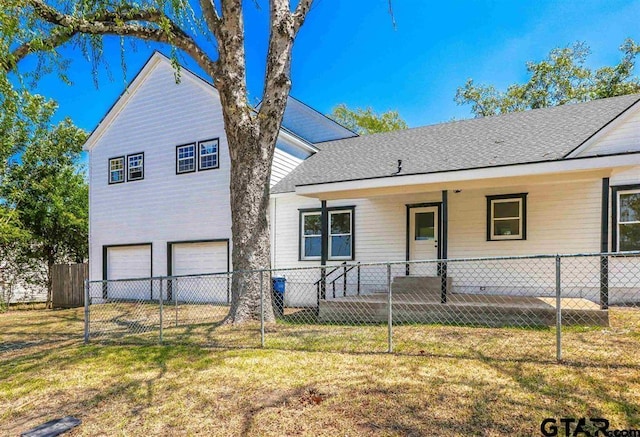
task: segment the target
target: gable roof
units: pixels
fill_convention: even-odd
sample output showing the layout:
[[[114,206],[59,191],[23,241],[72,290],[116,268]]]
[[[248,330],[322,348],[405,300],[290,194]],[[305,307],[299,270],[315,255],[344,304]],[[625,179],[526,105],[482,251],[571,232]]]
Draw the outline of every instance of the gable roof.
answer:
[[[145,81],[160,64],[164,63],[172,66],[170,59],[158,51],[154,51],[142,68],[131,81],[105,114],[91,133],[85,143],[83,149],[89,151],[96,145],[101,137],[136,93],[136,92]],[[210,92],[219,97],[217,89],[210,83],[185,67],[181,67],[181,74],[183,79],[192,80],[204,89],[205,92]]]
[[[628,95],[581,103],[453,122],[316,144],[320,151],[306,160],[272,189],[273,194],[294,191],[296,186],[391,177],[398,171],[398,160],[402,160],[402,170],[399,175],[423,174],[561,160],[639,101],[640,95]]]
[[[303,108],[299,109],[289,110],[291,120],[290,124],[298,130],[291,129],[283,123],[280,133],[287,139],[294,142],[310,153],[314,153],[318,150],[313,146],[313,142],[324,141],[328,139],[342,138],[355,135],[354,133],[345,128],[296,99],[291,98],[288,103],[292,102],[292,108]],[[160,64],[168,65],[172,68],[174,67],[171,60],[159,51],[154,51],[137,74],[108,110],[91,133],[84,146],[84,150],[91,150],[97,143],[100,138],[136,93],[139,88]],[[192,80],[202,88],[204,92],[210,92],[219,98],[219,92],[212,83],[185,67],[181,65],[181,80]],[[323,127],[328,133],[322,134],[319,129],[313,130],[313,123]],[[308,132],[313,135],[312,140],[304,135]],[[314,113],[313,117],[309,113]]]

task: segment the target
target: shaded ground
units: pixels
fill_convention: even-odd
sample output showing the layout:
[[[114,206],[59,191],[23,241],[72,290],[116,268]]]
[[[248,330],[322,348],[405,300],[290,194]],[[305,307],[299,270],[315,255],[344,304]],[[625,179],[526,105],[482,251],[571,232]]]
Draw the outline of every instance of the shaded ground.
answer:
[[[334,326],[303,324],[294,320],[267,327],[266,349],[259,349],[259,327],[240,329],[207,324],[165,329],[165,341],[172,346],[154,346],[158,334],[152,328],[127,337],[129,344],[113,344],[124,339],[104,335],[104,342],[81,345],[82,310],[34,311],[0,313],[0,435],[14,435],[53,418],[71,414],[83,420],[83,424],[68,435],[426,435],[539,435],[540,422],[546,417],[606,417],[614,428],[640,428],[639,321],[635,312],[621,310],[612,316],[612,328],[570,328],[564,334],[569,364],[555,364],[555,332],[551,329],[497,329],[456,326],[396,326],[396,355],[368,352],[386,350],[386,326]],[[209,346],[243,345],[243,350],[192,346],[189,341],[204,345],[210,340]],[[123,326],[129,326],[126,315],[113,313]]]

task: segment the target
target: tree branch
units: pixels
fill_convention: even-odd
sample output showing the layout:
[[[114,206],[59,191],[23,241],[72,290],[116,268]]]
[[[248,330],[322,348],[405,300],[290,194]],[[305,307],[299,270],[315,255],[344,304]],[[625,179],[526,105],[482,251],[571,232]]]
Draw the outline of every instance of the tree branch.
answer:
[[[205,21],[210,30],[214,35],[219,40],[219,30],[221,19],[216,9],[215,0],[200,0],[200,4]]]
[[[291,63],[291,53],[294,40],[308,13],[314,0],[300,0],[294,12],[290,13],[290,4],[288,0],[272,0],[270,4],[271,26],[264,91],[264,95],[259,112],[259,117],[261,132],[276,132],[283,116],[287,98],[291,87],[290,73]]]
[[[102,11],[82,17],[77,17],[62,13],[46,4],[41,0],[28,0],[37,16],[47,22],[56,26],[49,36],[24,43],[12,52],[9,65],[2,66],[6,69],[10,69],[30,53],[55,48],[67,42],[77,34],[129,36],[144,40],[170,44],[186,52],[209,74],[213,76],[218,72],[217,62],[213,61],[198,45],[193,38],[184,31],[161,11],[154,9],[139,10],[139,9],[122,8],[112,11]]]
[[[295,36],[304,22],[308,13],[310,10],[314,0],[300,0],[293,14],[294,22],[294,26],[293,28]]]

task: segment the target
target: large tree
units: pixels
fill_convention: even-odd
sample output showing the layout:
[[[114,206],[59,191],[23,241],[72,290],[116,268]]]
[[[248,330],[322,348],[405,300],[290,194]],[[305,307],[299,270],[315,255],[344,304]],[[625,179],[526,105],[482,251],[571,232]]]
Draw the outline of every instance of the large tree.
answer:
[[[408,128],[406,122],[402,119],[397,111],[390,110],[380,114],[375,112],[370,106],[365,109],[357,108],[353,110],[349,108],[344,104],[340,104],[334,108],[328,116],[342,125],[359,134],[362,135],[400,130]]]
[[[204,0],[191,4],[185,0],[85,0],[74,2],[59,0],[4,0],[4,10],[0,15],[4,42],[10,45],[10,54],[0,61],[6,70],[16,71],[21,60],[32,53],[39,53],[44,61],[57,61],[55,48],[70,44],[85,50],[96,59],[101,53],[101,37],[105,35],[163,43],[192,58],[213,80],[220,94],[231,160],[231,173],[230,177],[233,245],[232,260],[234,270],[241,271],[267,268],[270,264],[268,209],[270,171],[277,137],[291,85],[290,74],[292,46],[314,0],[300,0],[293,6],[289,0],[269,0],[269,36],[262,102],[257,112],[250,106],[247,94],[243,2],[239,0]],[[227,321],[234,323],[258,318],[260,314],[260,281],[258,275],[238,274],[233,276],[231,309]],[[274,320],[267,292],[266,321]]]
[[[586,44],[578,42],[569,47],[552,49],[546,59],[539,62],[529,62],[526,66],[530,78],[523,84],[516,83],[508,86],[505,91],[499,91],[492,85],[477,85],[472,79],[468,79],[465,85],[457,89],[455,100],[458,104],[470,104],[473,116],[480,117],[579,102],[640,92],[640,79],[632,74],[637,56],[640,52],[640,46],[631,39],[627,39],[620,48],[622,58],[618,64],[593,70],[586,65],[590,50]]]

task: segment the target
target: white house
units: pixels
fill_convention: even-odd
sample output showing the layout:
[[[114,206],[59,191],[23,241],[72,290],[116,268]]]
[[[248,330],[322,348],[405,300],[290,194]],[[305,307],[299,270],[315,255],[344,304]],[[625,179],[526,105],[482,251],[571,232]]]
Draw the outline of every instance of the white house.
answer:
[[[330,265],[348,262],[372,262],[559,253],[588,253],[640,249],[640,94],[575,104],[360,137],[294,99],[290,99],[274,159],[271,197],[272,263],[275,268]],[[229,198],[229,159],[218,93],[212,85],[183,69],[181,83],[176,86],[172,66],[164,56],[155,53],[93,133],[85,146],[90,155],[90,279],[115,279],[228,271],[231,245]],[[500,293],[500,285],[487,275],[480,284],[434,262],[423,275],[452,279],[454,291],[476,292],[489,287]],[[533,280],[549,272],[528,272]],[[595,278],[593,293],[601,286]]]
[[[319,150],[272,188],[271,212],[273,265],[277,268],[351,262],[373,262],[566,253],[588,253],[640,250],[640,95],[630,95],[585,103],[461,121],[316,144]],[[449,263],[449,271],[443,275],[437,262],[423,266],[420,275],[450,277],[455,292],[501,292],[501,283],[515,284],[515,280],[505,280],[505,271],[473,274],[455,270],[457,265]],[[513,269],[524,289],[526,284],[555,284],[553,267],[546,272],[520,265]],[[596,265],[590,290],[594,301],[601,285]],[[531,294],[546,294],[549,289],[531,289]],[[409,269],[394,274],[413,274]]]
[[[176,85],[175,72],[169,59],[157,52],[149,60],[92,133],[84,147],[89,154],[90,218],[90,280],[138,278],[154,276],[198,274],[230,270],[231,230],[231,216],[229,204],[229,156],[218,92],[211,84],[183,68],[180,83]],[[295,99],[290,99],[275,151],[271,183],[275,184],[306,158],[317,151],[313,143],[356,135]]]

